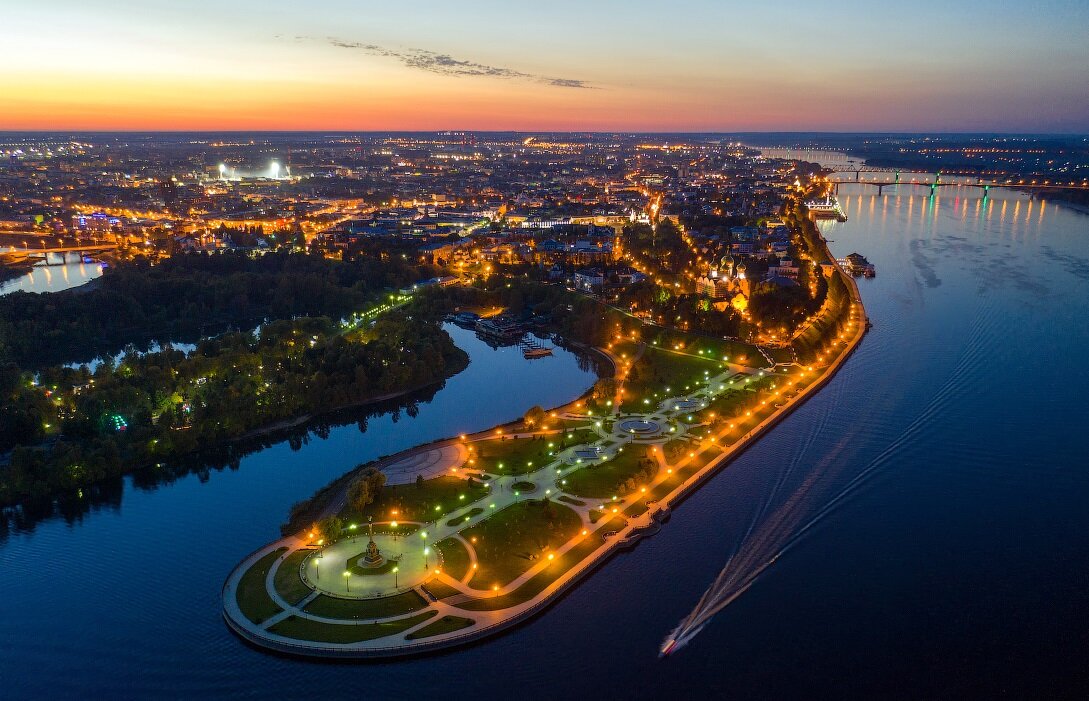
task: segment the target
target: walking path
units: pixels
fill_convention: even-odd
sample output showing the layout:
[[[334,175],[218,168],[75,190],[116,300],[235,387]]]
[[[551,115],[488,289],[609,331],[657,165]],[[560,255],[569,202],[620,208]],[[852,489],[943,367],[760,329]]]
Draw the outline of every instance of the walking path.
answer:
[[[551,460],[532,472],[520,475],[480,474],[490,491],[480,500],[466,504],[420,527],[423,537],[405,539],[398,550],[402,558],[427,558],[444,539],[454,539],[466,549],[470,565],[462,577],[451,576],[438,564],[415,570],[406,583],[367,585],[364,577],[344,570],[343,580],[332,575],[304,581],[315,590],[297,603],[288,603],[275,591],[277,571],[292,553],[311,545],[295,537],[283,538],[253,553],[231,573],[223,588],[224,615],[229,625],[243,637],[259,645],[294,654],[349,657],[394,656],[461,643],[492,634],[533,614],[613,553],[655,530],[675,503],[826,382],[860,340],[865,328],[863,316],[854,320],[855,334],[834,362],[819,375],[810,368],[799,370],[796,381],[807,384],[792,396],[784,396],[782,387],[751,412],[771,411],[743,435],[726,417],[705,421],[696,416],[723,392],[746,387],[750,380],[767,374],[747,368],[748,375],[739,374],[735,367],[705,379],[695,392],[663,399],[645,414],[620,413],[620,402],[615,400],[612,414],[602,418],[567,410],[561,418],[588,421],[588,441],[551,453]],[[582,526],[574,537],[535,560],[527,570],[509,582],[484,591],[470,585],[479,559],[475,549],[461,534],[514,504],[546,497],[576,513]],[[659,467],[656,475],[630,494],[603,500],[566,492],[566,477],[592,463],[605,464],[630,445],[643,445]],[[496,438],[493,431],[443,442],[395,456],[380,465],[392,485],[412,482],[419,473],[427,479],[467,467],[468,443]],[[354,587],[357,595],[378,589],[387,594],[407,589],[418,592],[425,606],[413,612],[368,619],[329,619],[305,610],[321,594],[347,599]],[[405,629],[391,624],[389,634],[353,643],[315,642],[288,637],[270,629],[293,617],[334,627],[401,623],[427,611],[435,614]],[[262,558],[284,547],[264,579],[268,595],[281,612],[257,624],[242,613],[235,595],[244,574]],[[576,549],[586,554],[537,592],[521,593],[557,559]],[[330,571],[334,573],[364,545],[357,535],[355,542],[330,553]],[[464,628],[437,628],[434,634],[419,639],[420,630],[453,616]],[[329,508],[326,513],[338,512],[346,501],[347,483]],[[559,433],[555,431],[517,432],[511,438],[528,438]],[[536,488],[524,494],[513,487],[516,482],[532,482]],[[427,589],[430,585],[450,590],[437,596]],[[306,577],[312,555],[303,562],[301,572]],[[671,460],[666,453],[669,445],[677,455]],[[381,529],[389,529],[391,523],[374,523]],[[856,297],[855,313],[862,313]],[[597,545],[589,550],[587,539]]]

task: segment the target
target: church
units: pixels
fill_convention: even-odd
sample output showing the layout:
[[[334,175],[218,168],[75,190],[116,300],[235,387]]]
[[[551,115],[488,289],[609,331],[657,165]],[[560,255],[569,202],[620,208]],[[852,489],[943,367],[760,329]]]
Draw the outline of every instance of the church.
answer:
[[[747,266],[743,261],[739,262],[731,255],[727,255],[722,258],[718,267],[712,267],[708,273],[697,280],[697,290],[699,294],[709,297],[717,302],[721,301],[739,307],[734,301],[736,297],[743,297],[741,309],[751,294],[751,281],[747,275]]]

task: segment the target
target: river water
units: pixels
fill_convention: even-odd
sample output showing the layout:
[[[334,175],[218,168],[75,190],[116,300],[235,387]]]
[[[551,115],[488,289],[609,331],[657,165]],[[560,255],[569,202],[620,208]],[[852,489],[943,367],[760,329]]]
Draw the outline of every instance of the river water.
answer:
[[[247,648],[219,620],[219,586],[238,559],[273,537],[291,502],[357,462],[437,436],[480,427],[577,394],[592,379],[564,356],[553,367],[506,360],[459,334],[475,361],[411,419],[372,419],[366,435],[349,425],[296,451],[279,444],[242,460],[239,469],[189,477],[151,491],[127,489],[119,506],[10,535],[0,547],[0,678],[15,697],[288,697],[393,699],[580,698],[928,698],[1073,696],[1089,679],[1089,476],[1081,432],[1089,426],[1089,378],[1084,357],[1089,335],[1089,217],[1012,192],[993,191],[984,202],[975,188],[884,190],[852,185],[839,190],[850,221],[824,225],[836,256],[858,250],[877,266],[877,278],[859,283],[874,328],[828,386],[676,509],[667,527],[629,553],[618,555],[547,611],[514,631],[476,646],[418,659],[372,664],[337,665],[280,658]],[[659,662],[656,652],[664,636],[688,613],[734,552],[775,562],[677,655]]]
[[[85,262],[78,253],[62,253],[60,254],[48,254],[46,264],[38,265],[21,276],[0,282],[0,295],[9,294],[16,291],[37,292],[56,292],[82,285],[102,275],[102,264],[97,262]],[[10,251],[15,249],[8,247],[0,247],[0,251]]]

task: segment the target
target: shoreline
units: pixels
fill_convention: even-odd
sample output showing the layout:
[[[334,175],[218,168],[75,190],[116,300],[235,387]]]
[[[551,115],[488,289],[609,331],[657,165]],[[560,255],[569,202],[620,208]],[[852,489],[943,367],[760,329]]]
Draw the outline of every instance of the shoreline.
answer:
[[[447,446],[461,441],[460,434],[438,438],[388,455],[381,456],[367,463],[360,465],[336,478],[312,494],[308,501],[313,501],[323,496],[323,500],[318,508],[308,503],[308,509],[301,515],[289,520],[281,527],[287,531],[298,530],[293,521],[315,521],[330,515],[329,501],[340,494],[331,491],[339,488],[346,489],[352,478],[367,469],[374,468],[380,469],[388,465],[418,454]],[[512,430],[522,425],[522,418],[518,417],[492,426],[473,433],[465,434],[467,442],[494,436],[496,430]],[[606,350],[575,342],[567,342],[573,347],[586,354],[595,353],[608,363],[614,376],[617,370],[615,359]],[[585,399],[593,389],[593,384],[573,399],[556,406],[543,408],[546,413],[561,412]]]
[[[241,443],[252,441],[283,431],[290,431],[318,418],[343,411],[362,408],[398,399],[443,383],[464,371],[469,365],[471,361],[467,353],[459,349],[463,356],[456,369],[440,378],[411,387],[355,402],[322,409],[296,417],[283,420],[252,429],[241,435],[224,439],[213,444],[201,446],[197,449],[153,461],[140,463],[122,471],[107,479],[120,478],[151,468],[158,463],[183,461],[210,451],[229,449]],[[0,503],[0,509],[14,508],[28,502],[32,497],[22,497],[13,500],[9,503]],[[57,491],[43,496],[48,499],[55,499],[65,492]],[[79,489],[93,487],[98,481],[83,485]]]
[[[287,547],[287,554],[303,546],[303,541],[295,536],[283,537],[253,552],[235,567],[224,582],[221,592],[223,617],[229,628],[250,644],[287,655],[314,658],[359,659],[394,658],[418,655],[463,646],[491,637],[544,611],[618,552],[632,547],[645,536],[653,535],[670,512],[714,475],[743,453],[797,408],[814,396],[828,383],[857,348],[868,329],[869,323],[855,281],[835,262],[836,273],[843,277],[850,293],[851,303],[861,312],[855,333],[842,350],[811,382],[718,455],[714,457],[639,516],[627,517],[625,525],[614,532],[602,535],[602,543],[590,553],[528,600],[510,607],[481,612],[475,611],[486,621],[462,630],[434,636],[430,639],[383,646],[360,644],[332,644],[286,638],[267,631],[244,616],[231,596],[241,578],[257,561],[280,548]],[[417,446],[381,460],[392,461],[421,450],[425,446]],[[462,609],[435,601],[427,607],[438,605],[440,613],[448,614]],[[486,435],[511,424],[504,424],[470,436]],[[324,489],[329,489],[347,479],[340,477]],[[822,235],[819,239],[830,257],[826,241]],[[595,348],[602,356],[609,357],[604,350]],[[270,572],[271,577],[285,553]],[[434,449],[436,442],[426,446]]]

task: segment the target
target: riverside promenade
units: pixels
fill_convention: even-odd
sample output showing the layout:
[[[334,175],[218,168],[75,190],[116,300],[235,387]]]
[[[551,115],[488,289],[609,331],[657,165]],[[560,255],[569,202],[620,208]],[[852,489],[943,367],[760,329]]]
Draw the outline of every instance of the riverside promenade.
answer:
[[[498,633],[537,613],[614,554],[657,532],[671,508],[817,391],[834,375],[863,338],[868,323],[854,281],[841,271],[852,298],[845,332],[829,349],[827,366],[779,368],[780,372],[730,369],[705,378],[688,392],[660,399],[643,413],[621,413],[618,401],[605,416],[581,413],[575,404],[553,413],[566,429],[504,433],[501,429],[450,439],[384,459],[378,467],[390,470],[391,483],[447,475],[480,479],[488,493],[429,522],[376,521],[378,547],[397,554],[406,567],[404,577],[391,582],[387,571],[380,581],[346,568],[342,578],[310,576],[324,552],[310,538],[294,536],[282,538],[252,553],[229,575],[222,589],[224,619],[237,634],[258,646],[293,655],[339,658],[376,658],[409,655],[469,643]],[[518,505],[545,500],[573,513],[579,523],[565,543],[534,556],[527,568],[511,580],[483,588],[477,574],[482,560],[467,533]],[[502,436],[507,440],[546,440],[561,433],[576,440],[535,470],[514,474],[483,471],[471,463],[472,446]],[[620,460],[624,451],[641,451],[658,465],[654,476],[626,494],[588,496],[568,482]],[[718,399],[771,379],[763,402],[754,391],[749,411],[733,421],[709,411]],[[249,602],[257,579],[268,615],[254,621],[239,602]],[[464,563],[446,563],[438,544],[454,542],[465,551]],[[363,550],[360,537],[352,536],[355,550],[348,548],[330,560],[349,562]],[[347,480],[325,510],[330,514],[345,507]],[[285,581],[292,581],[295,597],[284,596]],[[390,541],[402,532],[403,541]]]

